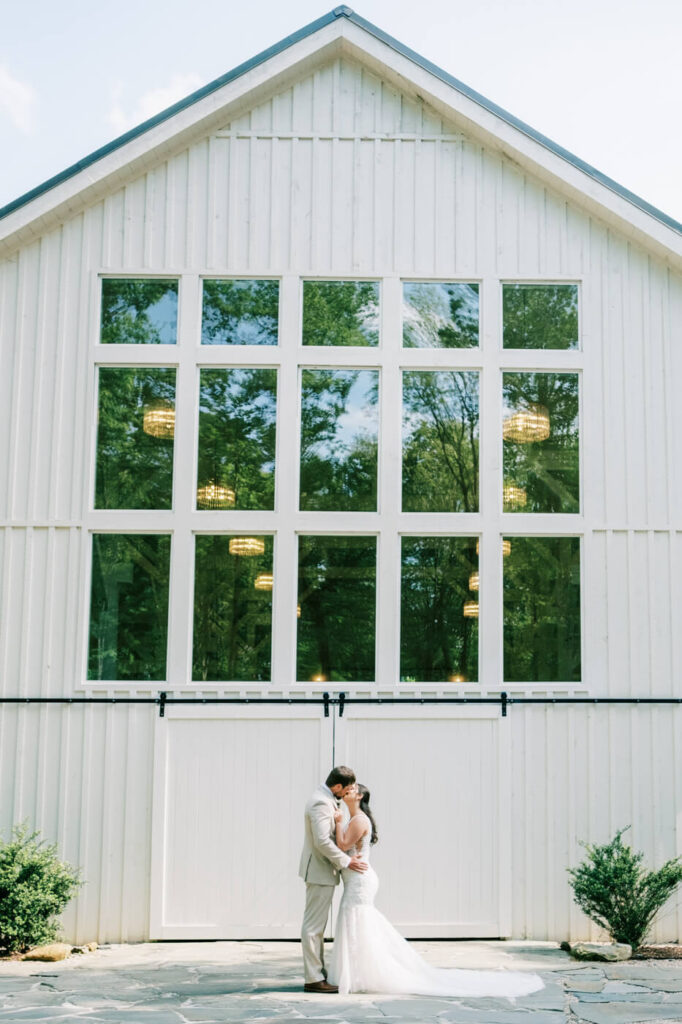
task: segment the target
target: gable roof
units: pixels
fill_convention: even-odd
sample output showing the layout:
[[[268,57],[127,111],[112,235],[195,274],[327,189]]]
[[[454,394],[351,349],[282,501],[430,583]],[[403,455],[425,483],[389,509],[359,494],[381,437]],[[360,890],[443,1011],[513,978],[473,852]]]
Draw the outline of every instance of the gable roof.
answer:
[[[161,141],[164,150],[177,131],[164,140],[151,138],[178,122],[183,135],[191,125],[194,111],[203,125],[202,105],[243,81],[246,87],[260,86],[287,71],[285,58],[292,58],[292,66],[333,51],[335,43],[343,43],[361,59],[371,57],[385,70],[387,66],[415,85],[415,71],[422,71],[432,83],[440,83],[465,102],[465,108],[453,102],[444,104],[488,133],[491,126],[482,123],[476,112],[497,125],[496,135],[505,152],[517,159],[522,150],[526,167],[541,173],[543,161],[537,159],[537,151],[543,151],[554,166],[544,168],[555,182],[561,178],[575,198],[587,199],[601,208],[602,215],[610,209],[631,234],[646,236],[663,255],[682,257],[682,224],[537,131],[343,5],[336,8],[75,163],[0,209],[0,247],[7,249],[10,243],[36,234],[36,229],[45,230],[51,218],[57,221],[73,213],[78,194],[82,192],[84,203],[99,179],[107,179],[114,166],[119,178],[122,166],[139,161],[139,142],[146,136],[154,143]],[[408,63],[408,74],[387,60],[387,50]],[[210,121],[227,103],[212,103],[208,112]],[[609,193],[618,202],[619,212],[608,201]],[[592,188],[575,187],[582,177]],[[257,71],[261,71],[258,82],[247,82]],[[504,139],[499,138],[502,125],[508,130]],[[68,196],[65,210],[61,192]],[[344,25],[355,28],[344,33]],[[564,173],[555,165],[564,164]],[[237,97],[223,97],[227,102]],[[131,148],[137,150],[131,159]],[[50,204],[49,193],[55,193]],[[530,144],[531,152],[522,143]]]

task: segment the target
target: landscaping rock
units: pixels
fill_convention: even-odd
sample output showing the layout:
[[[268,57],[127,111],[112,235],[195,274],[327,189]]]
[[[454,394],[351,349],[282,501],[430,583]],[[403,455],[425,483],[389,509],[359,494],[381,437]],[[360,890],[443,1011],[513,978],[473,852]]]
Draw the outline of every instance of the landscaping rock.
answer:
[[[573,957],[580,960],[606,961],[610,962],[628,960],[632,957],[632,949],[630,945],[614,943],[596,943],[582,942],[571,945],[570,952]]]
[[[70,944],[62,943],[56,943],[48,945],[33,948],[23,955],[23,960],[48,962],[65,960],[71,954],[72,948]]]

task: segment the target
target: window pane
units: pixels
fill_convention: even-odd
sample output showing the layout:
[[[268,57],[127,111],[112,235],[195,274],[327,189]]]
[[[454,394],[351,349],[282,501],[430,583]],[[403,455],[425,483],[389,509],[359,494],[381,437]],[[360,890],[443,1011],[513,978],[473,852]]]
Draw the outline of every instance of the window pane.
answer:
[[[521,349],[576,349],[578,345],[578,289],[576,284],[557,285],[507,284],[503,286],[503,347]]]
[[[301,510],[372,511],[377,509],[378,402],[378,370],[355,370],[315,369],[302,371],[302,413],[301,436],[300,503]]]
[[[579,379],[576,373],[504,373],[503,379],[504,416],[503,425],[503,457],[504,469],[503,510],[508,512],[577,513],[580,507],[579,464]]]
[[[297,636],[297,679],[303,681],[332,682],[373,681],[375,675],[376,537],[358,537],[300,536],[299,541],[298,603],[300,611]]]
[[[580,538],[511,537],[506,539],[511,549],[504,562],[504,682],[575,682],[581,679],[580,574]]]
[[[93,540],[92,576],[90,618],[88,680],[165,680],[166,664],[170,554],[170,535],[132,534],[128,535],[94,534]]]
[[[339,281],[322,282],[306,280],[303,284],[303,330],[302,339],[304,345],[349,346],[377,346],[379,339],[379,282]]]
[[[213,536],[197,535],[195,557],[194,623],[193,650],[193,681],[269,681],[271,676],[272,597],[273,581],[273,537]]]
[[[479,343],[479,284],[406,282],[403,286],[403,346],[414,348],[460,348],[477,347]]]
[[[169,280],[147,279],[102,279],[101,344],[175,344],[177,339],[178,281]]]
[[[270,280],[204,280],[203,285],[202,325],[201,342],[206,345],[276,345],[278,341],[278,318],[279,282]]]
[[[99,370],[98,418],[96,470],[95,507],[105,509],[170,509],[172,502],[173,455],[175,423],[175,368],[117,368],[104,367]]]
[[[200,398],[197,497],[197,509],[274,509],[277,373],[275,369],[205,369],[200,371]]]
[[[427,512],[478,512],[479,385],[478,372],[447,371],[406,371],[403,375],[403,424],[402,511]]]
[[[401,682],[464,682],[478,680],[478,597],[479,583],[476,538],[450,537],[402,537],[401,633]]]

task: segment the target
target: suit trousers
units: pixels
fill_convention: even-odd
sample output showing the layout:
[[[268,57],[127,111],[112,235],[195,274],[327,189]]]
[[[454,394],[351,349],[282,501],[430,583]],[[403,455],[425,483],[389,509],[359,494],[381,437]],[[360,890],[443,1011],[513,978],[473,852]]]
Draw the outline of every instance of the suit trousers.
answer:
[[[305,984],[325,980],[327,974],[324,964],[324,933],[334,893],[335,886],[306,883],[306,901],[302,927],[301,938]]]

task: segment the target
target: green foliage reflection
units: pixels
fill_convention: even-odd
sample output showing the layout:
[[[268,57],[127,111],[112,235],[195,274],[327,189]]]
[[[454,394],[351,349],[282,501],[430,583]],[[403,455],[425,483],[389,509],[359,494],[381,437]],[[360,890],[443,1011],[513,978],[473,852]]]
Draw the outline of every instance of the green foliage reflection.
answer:
[[[164,680],[166,676],[166,662],[170,553],[171,541],[169,535],[132,534],[128,535],[94,534],[93,539],[88,678],[99,680]]]
[[[178,281],[152,279],[103,279],[102,284],[101,344],[175,344],[177,339]]]
[[[475,284],[423,282],[405,282],[403,286],[403,346],[417,348],[458,348],[477,347],[479,343],[479,286]]]
[[[300,486],[300,509],[307,510],[352,511],[374,511],[377,506],[378,396],[378,370],[360,370],[314,369],[302,371],[302,408]]]
[[[201,343],[207,345],[229,344],[246,345],[276,345],[278,334],[278,316],[279,282],[271,280],[204,280],[203,288]]]
[[[580,608],[580,540],[573,537],[511,537],[511,554],[504,559],[504,682],[564,682],[581,681]]]
[[[401,682],[453,682],[476,681],[478,677],[478,618],[463,616],[464,602],[478,600],[478,591],[470,588],[472,574],[478,570],[475,538],[453,537],[402,537],[401,637]]]
[[[210,536],[198,535],[196,539],[193,654],[193,680],[198,681],[269,681],[271,675],[272,589],[263,585],[265,576],[273,577],[273,537],[261,537],[265,552],[254,555],[230,554],[230,536]]]
[[[522,349],[574,349],[578,347],[578,290],[575,284],[556,285],[506,284],[503,288],[503,347]]]
[[[478,511],[479,418],[478,373],[465,371],[406,371],[403,375],[403,426],[402,503],[403,511],[426,512],[455,512]]]
[[[375,676],[376,537],[300,536],[299,543],[298,601],[301,611],[298,623],[297,648],[297,679],[304,681],[334,682],[371,681]]]
[[[101,367],[99,373],[99,397],[96,466],[95,507],[105,509],[170,509],[172,501],[175,388],[175,369]]]
[[[338,281],[304,281],[303,286],[303,325],[302,340],[304,345],[347,346],[377,346],[379,338],[379,286],[378,282]]]
[[[549,416],[549,437],[543,440],[528,442],[503,440],[504,488],[513,487],[517,489],[514,500],[504,500],[503,507],[507,512],[577,513],[580,508],[579,454],[579,379],[576,373],[522,373],[503,374],[504,417],[508,418],[516,412],[541,408]]]
[[[198,508],[274,509],[277,371],[269,368],[257,369],[201,369],[197,493]],[[203,498],[211,486],[224,488],[230,499],[222,505]]]

